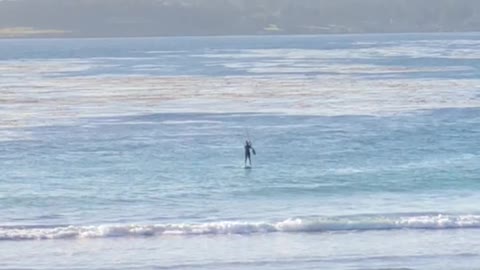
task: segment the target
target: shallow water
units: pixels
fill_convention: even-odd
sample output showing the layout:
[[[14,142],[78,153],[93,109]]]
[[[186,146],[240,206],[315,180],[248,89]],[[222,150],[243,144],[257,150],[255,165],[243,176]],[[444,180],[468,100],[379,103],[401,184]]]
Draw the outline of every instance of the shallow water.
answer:
[[[478,49],[480,34],[444,34],[440,35],[390,35],[350,36],[109,39],[51,40],[4,40],[0,42],[0,114],[0,268],[20,268],[57,269],[149,269],[319,269],[471,269],[480,262],[477,234],[480,227],[480,213],[476,204],[480,199],[479,167],[480,102]],[[243,170],[243,141],[248,137],[253,140],[258,155],[253,156],[253,170]]]

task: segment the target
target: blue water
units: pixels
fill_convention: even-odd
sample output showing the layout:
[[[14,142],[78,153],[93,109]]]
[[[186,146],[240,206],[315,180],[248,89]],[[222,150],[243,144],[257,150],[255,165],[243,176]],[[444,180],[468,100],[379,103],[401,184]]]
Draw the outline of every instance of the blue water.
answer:
[[[0,254],[0,269],[409,269],[474,269],[480,262],[479,234],[480,168],[480,34],[434,34],[428,35],[390,35],[342,36],[37,40],[0,40],[0,125]],[[252,140],[257,151],[251,171],[243,168],[243,141],[248,138]]]

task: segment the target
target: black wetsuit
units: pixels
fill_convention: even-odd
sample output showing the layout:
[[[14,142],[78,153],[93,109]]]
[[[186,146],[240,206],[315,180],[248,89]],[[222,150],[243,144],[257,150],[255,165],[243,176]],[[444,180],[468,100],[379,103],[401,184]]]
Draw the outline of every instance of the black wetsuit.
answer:
[[[255,151],[250,142],[246,142],[245,147],[244,145],[245,151],[245,166],[247,162],[247,158],[248,159],[250,166],[251,164],[251,155],[250,150],[252,150],[255,155]]]

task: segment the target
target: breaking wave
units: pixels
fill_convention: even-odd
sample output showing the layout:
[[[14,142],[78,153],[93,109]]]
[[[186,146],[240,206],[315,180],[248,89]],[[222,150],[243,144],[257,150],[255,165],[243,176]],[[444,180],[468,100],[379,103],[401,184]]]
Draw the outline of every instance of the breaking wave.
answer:
[[[0,227],[0,240],[32,240],[55,239],[94,238],[115,237],[134,237],[180,235],[213,235],[279,233],[296,233],[300,232],[307,233],[311,232],[316,233],[342,231],[364,231],[381,230],[418,229],[431,230],[454,229],[469,229],[480,228],[480,215],[447,215],[437,214],[435,215],[366,216],[329,217],[309,218],[293,218],[278,222],[251,222],[231,221],[190,224],[174,224],[136,225],[132,224],[126,225],[71,226],[56,226],[46,227],[24,226],[6,226]]]

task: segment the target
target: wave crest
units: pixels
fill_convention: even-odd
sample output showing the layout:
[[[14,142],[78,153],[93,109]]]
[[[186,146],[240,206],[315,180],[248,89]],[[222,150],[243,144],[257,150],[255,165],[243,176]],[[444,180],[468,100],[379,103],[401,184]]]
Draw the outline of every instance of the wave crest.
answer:
[[[78,226],[38,227],[0,227],[0,240],[32,240],[55,239],[88,238],[121,237],[156,236],[169,235],[201,235],[212,234],[216,235],[285,232],[289,233],[300,232],[366,231],[373,230],[418,229],[440,230],[445,229],[480,228],[480,215],[440,215],[384,216],[360,216],[338,217],[302,218],[293,218],[278,222],[230,222],[232,221],[191,224],[120,225]]]

